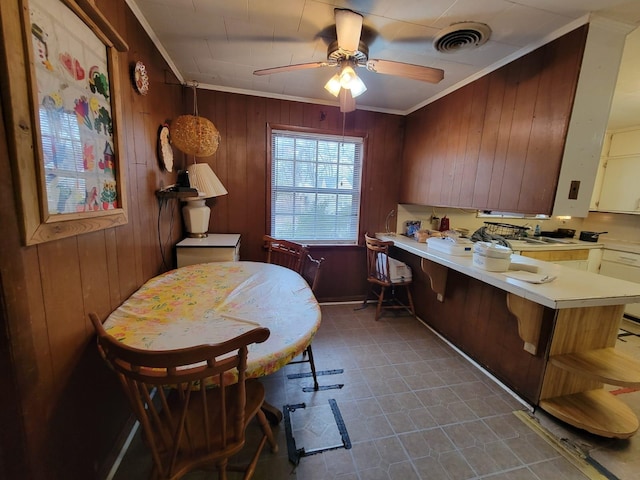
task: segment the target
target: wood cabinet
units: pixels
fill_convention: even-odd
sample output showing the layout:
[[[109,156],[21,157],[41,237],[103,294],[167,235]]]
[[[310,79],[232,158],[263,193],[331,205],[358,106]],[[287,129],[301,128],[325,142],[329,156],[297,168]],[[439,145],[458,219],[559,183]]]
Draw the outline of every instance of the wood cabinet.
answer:
[[[628,438],[638,430],[638,418],[627,405],[603,389],[605,384],[634,388],[640,386],[640,365],[637,361],[618,352],[614,349],[624,305],[566,309],[556,312],[554,332],[550,347],[547,367],[545,371],[539,405],[544,410],[565,422],[601,436],[617,438]]]
[[[593,91],[613,92],[626,32],[592,21],[430,104],[408,116],[403,157],[403,176],[400,203],[538,214],[587,216],[601,152],[611,98],[606,95],[593,96]]]
[[[640,129],[611,133],[608,151],[603,152],[602,163],[602,182],[598,198],[594,203],[595,209],[599,211],[630,213],[640,214],[640,191],[637,186],[637,180],[640,176]]]
[[[547,250],[525,251],[520,252],[521,255],[528,257],[559,264],[576,269],[585,271],[589,270],[589,249],[576,249],[574,250]]]
[[[578,78],[587,30],[584,26],[465,86],[408,117],[404,160],[403,187],[400,203],[405,203],[533,213],[551,212],[569,119]]]

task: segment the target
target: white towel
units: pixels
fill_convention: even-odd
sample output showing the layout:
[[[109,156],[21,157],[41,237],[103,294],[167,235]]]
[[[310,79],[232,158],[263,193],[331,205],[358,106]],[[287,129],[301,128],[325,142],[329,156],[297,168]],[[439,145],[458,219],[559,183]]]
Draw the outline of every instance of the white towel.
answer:
[[[504,272],[504,275],[511,278],[537,284],[547,283],[552,281],[557,277],[542,273],[535,273],[522,270],[517,271],[510,271]]]

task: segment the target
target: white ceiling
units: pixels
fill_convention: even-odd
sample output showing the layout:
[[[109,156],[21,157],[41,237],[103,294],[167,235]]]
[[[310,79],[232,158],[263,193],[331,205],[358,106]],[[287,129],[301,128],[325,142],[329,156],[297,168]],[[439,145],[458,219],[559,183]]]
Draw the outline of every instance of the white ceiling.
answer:
[[[254,70],[286,65],[326,60],[328,42],[335,40],[334,7],[349,8],[364,15],[363,38],[369,37],[369,58],[391,60],[440,68],[445,72],[444,80],[437,85],[357,69],[358,73],[369,89],[357,99],[358,108],[391,113],[407,114],[482,75],[585,23],[590,12],[635,25],[640,25],[640,0],[312,0],[126,0],[165,56],[175,73],[182,82],[195,82],[202,88],[333,105],[338,101],[322,88],[335,71],[329,68],[319,68],[261,76],[252,75]],[[640,123],[640,78],[640,29],[632,34],[637,41],[625,50],[625,60],[619,79],[619,91],[615,93],[611,129]],[[439,30],[460,21],[475,21],[488,24],[493,31],[489,42],[477,48],[446,54],[437,52],[430,43]]]

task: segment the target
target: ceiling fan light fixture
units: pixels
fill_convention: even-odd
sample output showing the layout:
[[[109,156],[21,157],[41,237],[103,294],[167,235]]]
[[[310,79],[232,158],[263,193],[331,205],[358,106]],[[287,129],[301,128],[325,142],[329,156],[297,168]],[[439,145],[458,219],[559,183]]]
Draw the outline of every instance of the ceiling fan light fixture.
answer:
[[[345,65],[342,69],[339,76],[339,79],[341,87],[348,90],[351,90],[351,94],[353,98],[357,97],[366,91],[366,87],[364,83],[358,76],[350,65]]]
[[[340,83],[343,88],[349,89],[351,88],[351,84],[357,76],[355,72],[351,66],[348,65],[343,67],[339,75]]]
[[[356,75],[354,79],[351,81],[350,88],[351,94],[353,98],[356,98],[367,90],[367,88],[362,80]]]
[[[340,82],[340,76],[339,74],[335,74],[334,76],[330,78],[328,82],[325,84],[324,88],[329,92],[336,97],[338,96],[342,87],[341,83]]]

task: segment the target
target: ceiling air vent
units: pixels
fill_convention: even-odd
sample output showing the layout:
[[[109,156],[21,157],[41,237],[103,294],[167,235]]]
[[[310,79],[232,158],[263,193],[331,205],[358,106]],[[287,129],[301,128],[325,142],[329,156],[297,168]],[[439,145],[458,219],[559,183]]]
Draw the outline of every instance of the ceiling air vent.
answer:
[[[485,43],[489,38],[491,34],[491,30],[489,26],[483,23],[471,22],[455,23],[439,32],[436,36],[433,42],[434,48],[438,51],[444,53],[453,53],[463,49],[467,49],[479,46]]]

